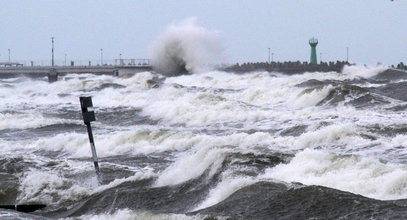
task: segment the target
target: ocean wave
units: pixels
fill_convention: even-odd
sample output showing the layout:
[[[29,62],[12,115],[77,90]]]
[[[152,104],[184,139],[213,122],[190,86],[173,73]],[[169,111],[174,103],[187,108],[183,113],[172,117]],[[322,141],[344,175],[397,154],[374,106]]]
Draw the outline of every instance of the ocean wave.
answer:
[[[383,163],[376,159],[372,158],[353,155],[340,155],[323,151],[307,149],[298,153],[289,163],[276,166],[267,170],[261,178],[270,178],[288,182],[299,182],[308,185],[319,185],[363,195],[372,198],[384,200],[404,199],[407,198],[407,167],[399,164]]]

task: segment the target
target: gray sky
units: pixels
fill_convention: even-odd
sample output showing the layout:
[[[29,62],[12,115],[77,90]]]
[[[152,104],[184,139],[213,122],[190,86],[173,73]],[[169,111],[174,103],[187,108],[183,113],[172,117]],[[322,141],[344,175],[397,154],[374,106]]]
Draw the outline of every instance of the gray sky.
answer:
[[[307,41],[312,36],[319,38],[318,53],[322,52],[322,60],[346,60],[346,47],[349,47],[350,62],[374,64],[380,61],[387,64],[393,64],[402,61],[407,64],[407,1],[403,0],[392,2],[388,0],[252,0],[203,0],[199,1],[187,0],[97,0],[8,0],[0,0],[0,60],[8,59],[7,48],[11,48],[11,60],[41,60],[50,59],[51,35],[56,38],[56,59],[63,60],[65,52],[69,59],[81,60],[90,59],[99,59],[101,47],[104,51],[104,58],[109,59],[118,58],[120,52],[126,58],[145,58],[152,41],[170,24],[193,16],[198,18],[198,23],[205,28],[221,31],[227,59],[230,63],[249,61],[267,61],[269,46],[274,53],[275,60],[308,60],[310,50]]]

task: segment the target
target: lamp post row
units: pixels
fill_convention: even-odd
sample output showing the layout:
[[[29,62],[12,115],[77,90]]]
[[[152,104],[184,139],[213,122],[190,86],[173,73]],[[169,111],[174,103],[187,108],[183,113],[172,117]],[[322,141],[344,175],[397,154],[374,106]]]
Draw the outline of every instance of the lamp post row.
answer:
[[[52,37],[51,36],[52,44],[52,66],[54,66],[54,39],[56,38]],[[101,53],[101,65],[103,65],[103,48],[100,49]],[[64,59],[64,65],[68,64],[67,63],[67,55],[65,52],[64,56],[65,54]],[[10,54],[9,56],[9,62],[10,60]],[[9,55],[10,53],[10,48],[9,50]],[[120,55],[121,57],[121,54]]]
[[[51,36],[52,44],[52,66],[54,66],[54,39],[56,38],[52,37]],[[103,55],[104,55],[103,52],[103,48],[101,48],[100,51],[100,61],[102,66],[104,64]],[[64,61],[64,65],[68,64],[67,63],[67,54],[65,53]],[[119,54],[119,59],[121,60],[122,53]],[[8,49],[9,51],[9,63],[10,61],[10,49]]]
[[[52,68],[54,65],[54,37],[51,37],[52,43]]]
[[[52,66],[54,66],[54,41],[55,37],[51,37],[52,47]],[[103,65],[103,48],[100,49],[101,55],[100,53],[101,57],[101,65]],[[65,52],[64,57],[64,65],[68,64],[67,63],[67,55]],[[8,49],[9,61],[10,63],[10,49]],[[121,61],[121,59],[122,54],[121,53],[119,55]]]

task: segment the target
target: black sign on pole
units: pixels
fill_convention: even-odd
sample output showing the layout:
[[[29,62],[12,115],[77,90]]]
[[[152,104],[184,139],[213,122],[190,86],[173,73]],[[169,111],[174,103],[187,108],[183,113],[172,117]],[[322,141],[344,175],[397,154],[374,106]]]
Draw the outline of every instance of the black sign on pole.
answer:
[[[96,172],[99,178],[100,171],[99,170],[98,160],[92,132],[90,121],[91,122],[96,120],[94,111],[88,111],[88,107],[93,107],[92,98],[90,97],[80,97],[80,101],[84,123],[86,124],[90,143],[92,152],[93,160]]]

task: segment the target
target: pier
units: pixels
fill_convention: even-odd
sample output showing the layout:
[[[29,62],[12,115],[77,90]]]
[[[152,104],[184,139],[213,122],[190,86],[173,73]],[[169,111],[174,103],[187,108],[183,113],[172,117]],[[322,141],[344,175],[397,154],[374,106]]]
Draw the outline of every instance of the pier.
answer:
[[[94,74],[121,75],[132,74],[145,71],[151,71],[152,69],[149,59],[116,59],[114,60],[107,60],[102,63],[87,61],[77,61],[79,62],[70,61],[68,66],[65,60],[65,62],[56,63],[53,65],[43,61],[15,62],[17,61],[9,62],[0,62],[0,78],[10,78],[18,76],[35,77],[43,77],[48,76],[51,74],[64,75],[72,73],[79,74],[86,74],[84,73]]]

